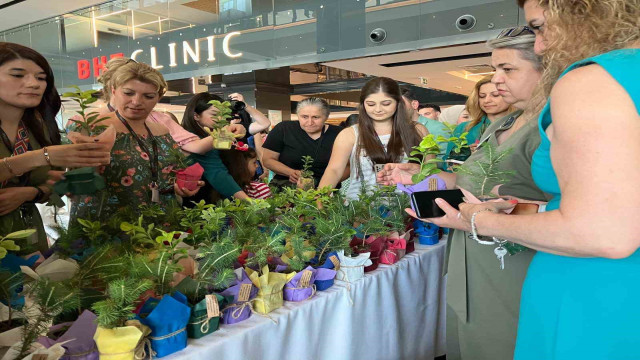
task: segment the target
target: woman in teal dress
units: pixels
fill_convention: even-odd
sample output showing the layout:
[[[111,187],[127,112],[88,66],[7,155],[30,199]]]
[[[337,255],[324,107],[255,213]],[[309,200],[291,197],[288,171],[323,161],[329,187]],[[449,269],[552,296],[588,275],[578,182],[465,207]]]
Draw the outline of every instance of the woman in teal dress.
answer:
[[[117,133],[115,143],[111,152],[111,163],[97,170],[105,180],[106,188],[90,196],[77,196],[72,203],[71,216],[72,222],[78,218],[106,222],[120,210],[126,208],[136,213],[140,213],[140,206],[156,204],[165,209],[175,198],[175,192],[180,191],[170,180],[174,165],[170,158],[170,150],[180,148],[164,125],[150,122],[147,117],[167,88],[166,82],[158,71],[145,64],[130,61],[115,70],[110,82],[112,86],[112,96],[116,105],[115,112],[107,114],[101,125],[114,126]]]
[[[528,215],[506,215],[498,211],[514,207],[508,202],[460,205],[461,221],[481,235],[509,239],[538,251],[530,265],[523,288],[515,360],[552,359],[640,359],[640,305],[640,288],[638,278],[640,271],[640,224],[636,217],[640,211],[639,168],[634,161],[640,157],[640,75],[637,70],[640,63],[640,3],[636,0],[544,1],[538,2],[544,9],[547,25],[534,27],[548,65],[543,77],[542,95],[550,97],[539,118],[539,128],[542,140],[532,160],[532,174],[539,187],[554,196],[543,213]],[[447,216],[458,217],[455,210],[447,207]],[[527,0],[524,7],[534,5],[538,0]]]

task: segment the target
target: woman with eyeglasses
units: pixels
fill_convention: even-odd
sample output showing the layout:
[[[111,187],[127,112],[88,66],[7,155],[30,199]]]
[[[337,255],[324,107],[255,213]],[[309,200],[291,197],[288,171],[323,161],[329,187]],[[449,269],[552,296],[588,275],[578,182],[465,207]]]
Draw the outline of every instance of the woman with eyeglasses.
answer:
[[[12,232],[27,229],[36,229],[34,236],[20,245],[24,251],[35,244],[41,252],[48,248],[46,233],[36,204],[46,202],[52,190],[46,184],[48,171],[53,167],[71,167],[98,166],[109,162],[109,154],[98,144],[60,145],[61,141],[59,129],[55,117],[61,106],[60,96],[56,90],[53,71],[44,57],[32,49],[13,43],[0,42],[0,155],[0,235],[6,235]]]
[[[628,163],[640,158],[640,74],[637,70],[640,63],[640,0],[528,0],[522,2],[528,23],[535,26],[537,49],[542,51],[547,64],[537,99],[548,99],[538,120],[541,144],[534,154],[531,171],[538,186],[553,196],[544,213],[514,216],[500,213],[513,207],[509,202],[484,203],[479,205],[460,204],[462,219],[481,235],[508,239],[538,251],[530,265],[523,288],[515,360],[547,359],[640,359],[640,333],[637,328],[640,318],[638,275],[640,271],[640,223],[636,216],[640,212],[639,167]]]
[[[482,244],[471,238],[469,229],[461,225],[460,218],[448,216],[426,220],[439,226],[452,228],[447,245],[447,359],[481,359],[503,360],[512,359],[515,345],[521,289],[527,269],[535,251],[510,244],[504,246],[513,255],[506,258],[503,271],[494,251],[496,246],[490,246],[492,238],[484,239]],[[500,119],[495,119],[479,138],[478,150],[467,159],[456,174],[442,172],[437,175],[446,181],[449,189],[461,187],[480,197],[499,185],[494,179],[486,187],[486,193],[482,193],[478,178],[468,175],[468,171],[478,171],[478,163],[484,161],[489,146],[497,152],[511,151],[498,166],[498,171],[514,171],[507,181],[493,191],[500,195],[526,199],[530,204],[521,206],[521,211],[537,211],[538,205],[550,198],[534,184],[530,170],[533,154],[540,142],[535,116],[522,113],[529,103],[542,72],[541,60],[533,51],[535,37],[530,29],[522,27],[503,31],[497,39],[487,42],[492,51],[492,64],[497,69],[491,81],[505,103],[517,110]],[[413,171],[407,171],[412,165],[395,165],[388,165],[377,178],[384,183],[396,183],[409,178]],[[449,209],[446,203],[440,207]]]

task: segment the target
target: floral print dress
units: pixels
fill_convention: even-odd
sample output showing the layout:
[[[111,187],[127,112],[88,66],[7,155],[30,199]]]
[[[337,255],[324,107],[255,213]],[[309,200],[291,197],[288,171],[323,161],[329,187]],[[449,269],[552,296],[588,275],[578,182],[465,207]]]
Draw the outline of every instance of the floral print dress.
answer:
[[[141,205],[151,205],[151,193],[150,186],[152,175],[149,155],[141,149],[136,140],[130,133],[118,133],[111,154],[110,164],[99,168],[98,173],[104,177],[106,188],[89,196],[77,196],[71,207],[71,218],[74,222],[77,218],[105,222],[123,208],[128,207],[132,210],[138,212]],[[169,149],[179,149],[178,145],[169,134],[159,136],[155,136],[159,153],[158,157],[159,165],[158,183],[161,194],[160,207],[176,198],[172,188],[171,175],[174,165],[170,163]],[[150,150],[154,148],[151,141],[145,133],[141,138]]]

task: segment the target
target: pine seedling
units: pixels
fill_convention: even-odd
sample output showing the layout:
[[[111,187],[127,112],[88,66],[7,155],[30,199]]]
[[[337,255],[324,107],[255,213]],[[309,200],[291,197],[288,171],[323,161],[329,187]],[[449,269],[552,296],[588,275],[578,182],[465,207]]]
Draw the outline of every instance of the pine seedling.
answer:
[[[131,270],[134,277],[150,280],[153,285],[153,289],[156,294],[161,295],[168,293],[171,288],[171,283],[173,279],[173,274],[182,270],[182,267],[176,263],[172,256],[172,252],[165,250],[160,250],[153,254],[132,256],[131,261]]]
[[[25,286],[25,290],[24,294],[32,300],[32,304],[26,305],[23,311],[28,320],[23,327],[21,341],[16,359],[22,359],[30,354],[32,344],[37,341],[38,337],[46,333],[56,317],[64,313],[77,309],[79,305],[78,301],[77,290],[70,286],[69,281],[52,281],[44,277],[42,277]]]
[[[474,189],[470,189],[474,194],[478,194],[480,199],[484,199],[496,196],[498,196],[490,193],[494,186],[508,182],[515,173],[515,171],[507,170],[501,170],[498,165],[512,154],[512,149],[508,149],[501,151],[496,151],[496,146],[487,141],[478,151],[482,151],[483,156],[479,159],[473,162],[459,167],[459,171],[467,175],[471,180],[474,185]]]
[[[146,279],[132,278],[121,278],[110,282],[107,288],[106,299],[93,304],[92,309],[96,312],[98,326],[109,329],[125,326],[126,321],[135,317],[134,311],[136,307],[135,303],[143,293],[153,287],[152,281]]]

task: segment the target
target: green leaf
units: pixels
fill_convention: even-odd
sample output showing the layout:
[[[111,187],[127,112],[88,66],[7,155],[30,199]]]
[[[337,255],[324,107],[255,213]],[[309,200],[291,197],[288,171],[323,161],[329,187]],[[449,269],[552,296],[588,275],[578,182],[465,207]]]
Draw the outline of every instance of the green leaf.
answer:
[[[22,230],[11,233],[5,236],[4,239],[24,239],[29,237],[34,234],[37,231],[33,229],[29,229],[25,230]]]
[[[20,246],[16,245],[14,241],[10,240],[5,240],[1,242],[0,243],[0,247],[1,247],[7,250],[16,251],[20,250]]]

